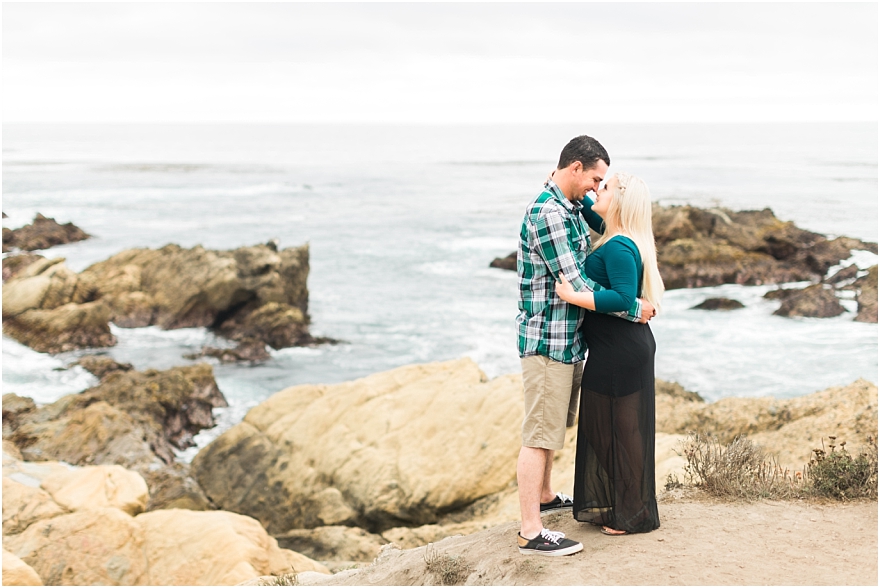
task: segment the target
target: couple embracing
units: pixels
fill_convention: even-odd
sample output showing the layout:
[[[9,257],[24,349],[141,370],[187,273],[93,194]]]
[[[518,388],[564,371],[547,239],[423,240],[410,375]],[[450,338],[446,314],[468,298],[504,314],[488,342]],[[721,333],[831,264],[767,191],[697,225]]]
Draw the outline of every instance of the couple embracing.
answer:
[[[659,528],[654,476],[654,340],[647,322],[654,315],[664,288],[658,270],[651,220],[651,202],[647,186],[640,178],[619,172],[605,179],[611,161],[605,149],[593,137],[579,136],[567,143],[542,193],[529,204],[522,225],[517,262],[520,291],[517,327],[524,386],[525,412],[517,474],[522,521],[517,541],[522,554],[568,555],[582,551],[583,545],[543,526],[540,515],[551,511],[570,510],[576,520],[598,526],[607,536],[646,532]],[[551,474],[554,451],[562,449],[566,430],[578,422],[574,498],[552,491]],[[592,244],[589,227],[602,236]],[[595,192],[595,203],[586,193]]]

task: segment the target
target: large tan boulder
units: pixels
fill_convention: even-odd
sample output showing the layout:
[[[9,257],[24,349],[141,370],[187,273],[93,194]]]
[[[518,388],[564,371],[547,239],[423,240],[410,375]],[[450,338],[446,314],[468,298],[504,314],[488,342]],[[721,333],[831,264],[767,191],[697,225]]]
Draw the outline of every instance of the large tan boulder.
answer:
[[[145,511],[149,498],[147,484],[139,474],[117,465],[101,465],[59,472],[46,476],[41,485],[60,506],[72,511],[88,508],[96,508],[113,507],[132,515]]]
[[[261,575],[279,575],[294,572],[311,571],[329,573],[324,566],[298,553],[278,547],[276,540],[268,535],[259,522],[249,517],[227,512],[197,512],[185,510],[160,510],[135,517],[144,533],[145,541],[144,551],[149,565],[152,583],[160,585],[233,585]]]
[[[514,464],[520,447],[520,426],[523,412],[521,376],[511,375],[489,380],[469,358],[439,363],[408,366],[333,386],[298,386],[279,392],[250,411],[244,420],[202,450],[193,461],[193,471],[208,496],[222,508],[255,516],[275,535],[293,528],[358,523],[384,527],[435,522],[441,513],[461,507],[504,488],[515,476]]]
[[[51,495],[41,488],[26,484],[4,475],[2,481],[2,500],[3,536],[20,533],[35,522],[64,514],[68,511],[55,502]]]
[[[45,583],[51,585],[138,585],[151,584],[144,552],[143,532],[131,516],[115,508],[101,508],[84,510],[34,522],[20,534],[4,537],[4,547],[31,566]]]
[[[51,353],[59,353],[89,347],[106,347],[115,345],[117,341],[115,336],[110,332],[109,323],[111,316],[110,310],[101,300],[83,304],[70,303],[49,310],[31,309],[9,318],[4,318],[3,333],[40,352]]]
[[[114,507],[130,514],[137,514],[145,509],[149,497],[146,483],[139,474],[114,465],[78,467],[59,462],[31,462],[9,459],[3,463],[3,535],[18,534],[35,522],[80,510]]]
[[[2,551],[2,573],[3,585],[12,586],[42,586],[43,582],[34,570],[15,555],[9,552],[4,548]]]

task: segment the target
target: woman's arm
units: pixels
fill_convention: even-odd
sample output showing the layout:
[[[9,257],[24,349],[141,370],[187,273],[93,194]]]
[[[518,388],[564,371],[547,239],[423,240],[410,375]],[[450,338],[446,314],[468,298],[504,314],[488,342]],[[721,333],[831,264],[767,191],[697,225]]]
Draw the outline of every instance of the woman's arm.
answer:
[[[585,196],[582,202],[581,214],[591,229],[599,234],[604,234],[605,226],[604,219],[591,209],[594,203],[589,196]]]
[[[631,248],[616,240],[612,240],[604,245],[601,252],[602,260],[606,265],[606,271],[612,288],[593,292],[576,292],[564,275],[560,275],[560,279],[556,285],[556,292],[562,300],[574,305],[604,313],[610,313],[629,310],[635,301],[638,287],[638,269],[635,254]]]
[[[559,272],[559,281],[557,281],[555,289],[558,296],[563,300],[571,304],[585,308],[589,310],[595,310],[594,293],[590,291],[576,292],[566,278],[563,272]]]
[[[605,270],[609,280],[610,288],[601,292],[597,292],[595,298],[595,307],[598,312],[609,313],[629,310],[635,301],[638,293],[639,271],[635,246],[628,238],[616,237],[601,247],[601,259],[605,265]]]

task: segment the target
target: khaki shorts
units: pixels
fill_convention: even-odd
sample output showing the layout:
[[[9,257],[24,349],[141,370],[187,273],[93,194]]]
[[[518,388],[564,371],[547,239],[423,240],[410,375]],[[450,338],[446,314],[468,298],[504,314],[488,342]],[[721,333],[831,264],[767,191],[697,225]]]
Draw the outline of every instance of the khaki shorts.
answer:
[[[543,356],[537,355],[521,358],[524,388],[525,414],[522,431],[522,446],[558,450],[563,448],[566,428],[574,425],[576,421],[583,368],[583,362],[572,364],[564,364]]]

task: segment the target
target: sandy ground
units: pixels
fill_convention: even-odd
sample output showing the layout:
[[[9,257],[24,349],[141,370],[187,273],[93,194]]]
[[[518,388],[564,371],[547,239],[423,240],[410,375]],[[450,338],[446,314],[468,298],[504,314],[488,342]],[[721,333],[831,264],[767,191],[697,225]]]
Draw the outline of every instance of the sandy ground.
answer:
[[[406,550],[386,547],[373,565],[328,576],[310,572],[298,575],[301,585],[442,585],[444,578],[437,569],[445,563],[451,570],[446,582],[473,585],[878,585],[878,518],[876,502],[834,503],[766,502],[744,503],[717,502],[686,495],[665,494],[660,503],[661,527],[652,533],[613,538],[601,534],[598,528],[578,523],[567,514],[552,514],[545,517],[545,525],[583,543],[585,549],[576,555],[557,558],[520,555],[514,544],[517,523],[506,523],[468,536],[450,537],[429,546]],[[435,559],[434,572],[427,568],[426,557]]]

